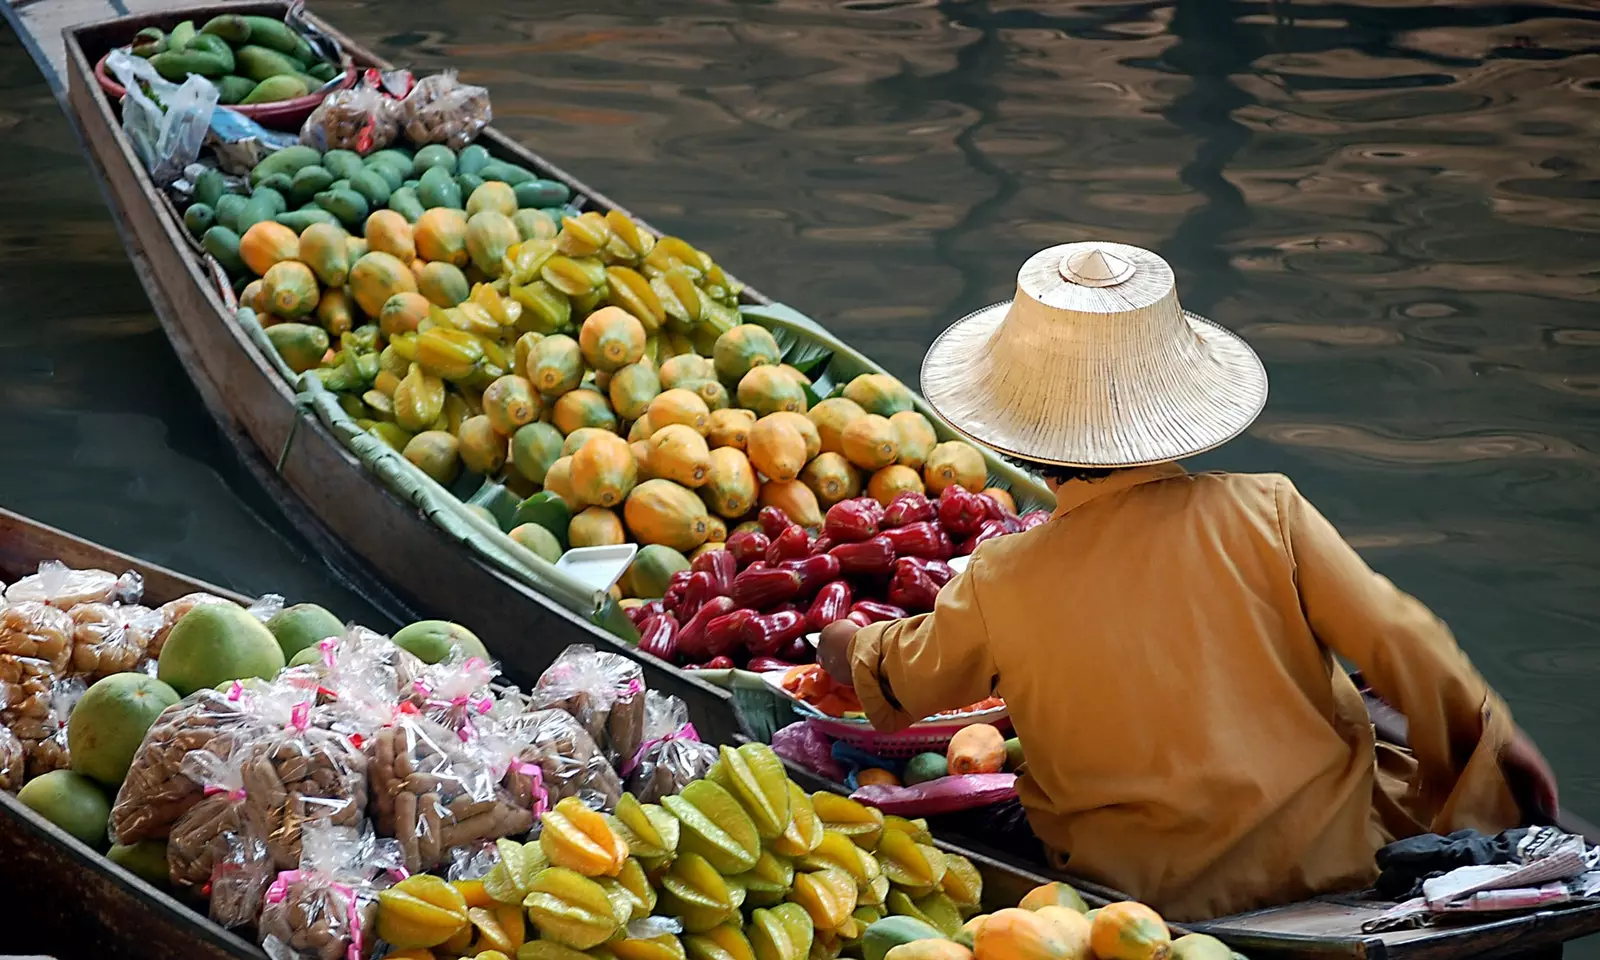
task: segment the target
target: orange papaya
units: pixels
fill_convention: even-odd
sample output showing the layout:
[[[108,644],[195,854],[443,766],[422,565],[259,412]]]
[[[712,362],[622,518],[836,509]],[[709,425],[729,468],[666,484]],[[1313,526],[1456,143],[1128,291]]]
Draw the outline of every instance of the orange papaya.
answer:
[[[474,473],[487,476],[497,473],[504,465],[508,447],[507,437],[495,430],[488,416],[480,414],[466,418],[457,430],[460,457],[465,466]]]
[[[610,431],[599,427],[581,427],[567,435],[560,449],[562,456],[570,456],[574,454],[593,438],[604,435],[616,435]]]
[[[410,264],[417,256],[412,226],[402,215],[392,210],[385,209],[373,212],[368,218],[364,227],[364,236],[367,241],[369,251],[379,251],[391,254],[404,263]]]
[[[756,418],[753,412],[737,408],[711,411],[707,436],[708,445],[712,448],[733,447],[742,451],[746,449],[750,428],[754,425]]]
[[[413,226],[414,242],[419,256],[428,261],[436,261],[449,263],[459,268],[466,268],[470,262],[467,246],[467,219],[463,211],[442,207],[435,207],[425,211]]]
[[[348,279],[351,260],[348,244],[349,236],[339,225],[326,223],[309,225],[301,234],[298,243],[298,259],[310,266],[322,283],[331,288],[343,287]]]
[[[594,390],[583,388],[567,392],[557,399],[552,409],[552,422],[566,434],[583,427],[595,427],[615,432],[619,424],[604,395]]]
[[[908,492],[920,494],[924,492],[924,483],[916,469],[900,464],[892,464],[874,472],[868,482],[867,493],[885,507],[900,493]]]
[[[693,353],[687,353],[668,358],[660,366],[660,378],[665,389],[672,389],[682,384],[716,379],[716,373],[710,360]]]
[[[697,394],[683,388],[675,388],[664,391],[652,400],[647,409],[652,425],[658,430],[665,426],[676,423],[691,427],[703,435],[709,431],[710,411],[702,398]]]
[[[584,547],[614,545],[625,543],[626,539],[622,523],[612,510],[597,506],[590,506],[577,513],[570,522],[568,530],[568,541],[574,547]]]
[[[318,303],[320,292],[315,276],[309,267],[302,263],[292,260],[283,260],[272,265],[266,270],[262,280],[262,296],[270,306],[273,314],[286,320],[294,320],[314,311]]]
[[[1091,924],[1090,947],[1098,960],[1165,960],[1171,952],[1171,935],[1164,920],[1155,910],[1141,903],[1124,901],[1110,904],[1098,910]]]
[[[805,444],[805,457],[808,462],[817,457],[821,453],[820,434],[815,425],[808,417],[803,414],[789,411],[780,411],[770,415],[789,423],[801,436]]]
[[[753,410],[760,416],[782,411],[788,411],[804,414],[807,408],[805,394],[799,384],[774,365],[761,365],[753,368],[738,381],[737,398],[739,406]]]
[[[709,467],[705,483],[699,489],[700,496],[710,510],[725,518],[737,518],[745,515],[756,506],[759,487],[755,472],[744,452],[737,447],[725,446],[708,451]]]
[[[760,486],[759,505],[776,507],[788,515],[791,521],[807,528],[814,528],[822,526],[823,518],[816,496],[805,484],[798,480],[770,481]]]
[[[842,500],[854,498],[860,494],[862,487],[861,472],[840,453],[826,452],[820,454],[801,471],[800,478],[816,495],[820,506],[825,509]]]
[[[330,287],[323,290],[318,302],[316,315],[323,328],[331,335],[335,336],[352,330],[354,326],[349,299],[342,289]]]
[[[914,410],[897,412],[888,419],[895,429],[899,450],[897,463],[920,471],[938,440],[931,424],[921,413]]]
[[[897,379],[887,374],[863,374],[853,379],[845,388],[842,396],[855,402],[867,412],[887,418],[898,412],[914,409],[913,399],[909,390]]]
[[[483,411],[496,431],[505,436],[512,436],[520,427],[536,421],[542,411],[541,399],[526,379],[513,373],[498,378],[485,388],[482,399]]]
[[[626,500],[624,515],[628,529],[640,543],[666,545],[682,552],[693,550],[705,541],[709,531],[708,517],[704,504],[692,491],[670,480],[652,479],[636,486]]]
[[[417,277],[418,291],[433,304],[445,309],[457,306],[469,299],[470,289],[466,277],[458,267],[448,261],[424,262]]]
[[[397,293],[417,291],[416,278],[407,265],[392,255],[379,251],[371,251],[364,255],[350,268],[349,283],[350,293],[367,317],[378,318],[385,303]]]
[[[661,384],[654,367],[645,361],[629,364],[616,371],[606,389],[614,410],[621,419],[637,421],[646,415],[650,402],[660,393]]]
[[[579,332],[579,342],[586,362],[596,370],[609,372],[639,361],[643,357],[646,343],[646,331],[638,319],[628,312],[617,307],[607,306],[595,311],[584,320]]]
[[[1016,515],[1018,511],[1012,494],[1003,488],[995,487],[989,487],[981,491],[982,495],[986,496],[998,503],[1005,512],[1012,515]]]
[[[489,279],[494,279],[500,276],[507,250],[520,242],[520,235],[515,225],[508,216],[495,210],[485,209],[471,215],[467,221],[466,244],[471,263]]]
[[[866,411],[853,401],[841,396],[822,400],[806,414],[818,429],[821,452],[843,453],[842,435],[845,428],[852,422],[866,415]]]
[[[585,502],[600,507],[611,508],[623,502],[637,482],[637,467],[631,449],[625,440],[614,434],[602,433],[595,436],[572,454],[571,479],[574,491]]]
[[[732,384],[740,384],[745,376],[754,368],[762,365],[770,365],[776,368],[781,362],[781,353],[771,332],[755,324],[740,324],[719,335],[713,347],[714,367],[719,378]]]
[[[976,447],[963,441],[948,441],[936,445],[930,453],[923,469],[924,480],[929,495],[935,496],[951,485],[959,485],[974,494],[986,488],[987,468],[982,455]]]
[[[746,450],[752,465],[771,481],[794,481],[805,465],[805,440],[789,421],[768,415],[760,419],[750,428]]]
[[[648,462],[653,476],[672,480],[692,489],[700,487],[706,482],[711,466],[710,452],[704,438],[694,428],[681,424],[669,424],[656,431],[649,440]]]
[[[399,334],[416,331],[423,320],[428,319],[430,304],[421,294],[409,291],[402,291],[391,296],[384,303],[378,315],[380,330],[387,337],[393,337]]]
[[[573,489],[571,478],[571,457],[561,457],[554,461],[546,472],[543,484],[545,489],[555,493],[564,500],[571,511],[581,511],[586,506]]]
[[[262,220],[250,226],[239,240],[238,255],[257,276],[264,276],[271,267],[280,262],[299,259],[299,240],[293,230],[272,220]]]
[[[847,459],[864,470],[876,471],[895,463],[899,450],[895,429],[886,417],[874,414],[869,414],[851,421],[841,434],[843,452]]]

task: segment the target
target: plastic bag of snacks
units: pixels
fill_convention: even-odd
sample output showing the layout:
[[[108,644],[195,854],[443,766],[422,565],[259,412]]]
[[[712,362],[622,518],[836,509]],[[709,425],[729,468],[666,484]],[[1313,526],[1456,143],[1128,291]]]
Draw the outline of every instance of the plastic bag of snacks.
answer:
[[[100,569],[75,570],[56,560],[40,562],[37,572],[14,583],[4,593],[9,603],[40,602],[65,610],[81,603],[136,603],[142,598],[143,580],[137,572],[129,571],[119,576]]]
[[[701,742],[695,729],[688,719],[687,706],[678,698],[649,691],[645,700],[646,707],[645,740],[632,757],[623,764],[621,772],[627,779],[627,789],[642,802],[653,802],[662,797],[679,793],[686,784],[705,776],[720,755],[715,746]]]
[[[414,144],[444,143],[457,152],[473,141],[493,119],[488,91],[484,88],[460,83],[454,71],[447,71],[419,80],[400,104],[406,137]]]
[[[201,798],[172,824],[167,843],[169,876],[174,885],[209,897],[211,919],[227,928],[255,924],[265,890],[275,871],[260,823],[251,818],[261,807],[252,801],[237,753],[232,759],[202,749],[186,753],[180,765],[181,774],[200,787]]]
[[[21,740],[7,727],[0,725],[0,790],[15,791],[23,787],[25,776],[26,752]]]
[[[71,617],[63,610],[36,600],[12,601],[0,611],[0,658],[13,658],[43,661],[52,673],[64,672],[71,660],[74,625]]]
[[[399,130],[403,109],[401,103],[368,85],[359,85],[350,89],[336,91],[327,96],[305,121],[300,132],[300,142],[323,152],[336,149],[351,150],[363,156],[388,146],[395,138]]]
[[[541,813],[568,796],[577,796],[589,806],[613,810],[623,791],[621,780],[613,766],[574,717],[562,710],[547,709],[516,713],[497,722],[500,735],[518,747],[503,782],[519,806]]]
[[[28,779],[56,770],[67,769],[70,764],[67,724],[71,711],[88,687],[81,678],[52,676],[41,712],[22,716],[12,715],[5,723],[22,743],[26,753],[26,774]]]
[[[558,708],[572,714],[615,764],[632,757],[644,740],[645,712],[645,690],[641,665],[619,654],[597,651],[589,644],[570,645],[540,677],[532,694],[533,704],[540,708]]]
[[[368,956],[376,939],[375,928],[378,886],[372,878],[386,870],[400,869],[399,847],[391,840],[377,840],[365,822],[358,828],[336,827],[320,820],[304,825],[301,860],[297,869],[280,872],[266,890],[259,925],[263,950],[274,960],[353,960]]]
[[[150,643],[164,621],[161,614],[147,607],[135,604],[121,605],[100,602],[78,604],[67,611],[73,623],[71,671],[91,681],[122,672],[134,671],[146,657]]]

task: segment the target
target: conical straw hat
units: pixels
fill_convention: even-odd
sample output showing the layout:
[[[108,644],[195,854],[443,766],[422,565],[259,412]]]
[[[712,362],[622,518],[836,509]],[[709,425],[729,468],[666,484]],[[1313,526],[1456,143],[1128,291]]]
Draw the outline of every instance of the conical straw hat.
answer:
[[[1057,245],[1033,255],[1019,271],[1016,298],[978,311],[952,324],[930,347],[921,370],[922,393],[940,416],[959,432],[1004,454],[1071,467],[1128,467],[1170,461],[1207,451],[1238,435],[1259,415],[1267,398],[1267,377],[1259,358],[1245,342],[1225,328],[1180,308],[1171,267],[1154,252],[1108,241]]]

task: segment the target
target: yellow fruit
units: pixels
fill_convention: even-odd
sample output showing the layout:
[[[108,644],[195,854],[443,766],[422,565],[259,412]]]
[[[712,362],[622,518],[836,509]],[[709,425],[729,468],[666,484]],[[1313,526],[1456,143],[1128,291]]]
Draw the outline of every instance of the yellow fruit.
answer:
[[[553,865],[573,870],[587,877],[618,876],[629,855],[627,845],[611,828],[603,815],[590,809],[575,795],[564,798],[543,815],[539,845]]]
[[[607,392],[614,410],[621,419],[637,421],[646,416],[649,405],[661,391],[661,383],[653,366],[646,362],[635,362],[616,370],[607,387]]]
[[[741,383],[750,371],[758,366],[769,365],[775,368],[781,361],[781,353],[772,334],[764,328],[753,324],[740,324],[720,335],[715,342],[713,352],[715,369],[719,378],[730,383]]]
[[[512,374],[498,378],[485,388],[482,399],[484,412],[494,429],[502,435],[509,436],[522,426],[537,420],[542,411],[542,401],[525,378]]]
[[[866,416],[866,411],[853,401],[842,397],[821,400],[807,415],[817,427],[821,451],[843,454],[842,432],[851,422]]]
[[[817,497],[820,506],[825,509],[842,500],[854,498],[860,494],[862,486],[860,470],[838,452],[824,452],[808,463],[798,478],[809,487]]]
[[[938,496],[947,486],[958,485],[975,494],[986,487],[987,468],[981,453],[973,446],[963,441],[948,441],[936,445],[930,453],[923,469],[927,492],[930,496]]]
[[[403,452],[404,457],[441,485],[449,485],[456,478],[459,467],[457,438],[446,432],[437,430],[428,430],[417,434],[406,443]]]
[[[633,489],[637,481],[637,465],[627,442],[614,434],[601,432],[592,437],[571,455],[571,481],[574,491],[584,502],[607,508],[621,504]],[[623,542],[620,536],[615,542]]]
[[[508,440],[506,436],[496,431],[489,417],[484,414],[466,418],[457,430],[457,438],[459,442],[459,451],[463,464],[472,472],[487,476],[497,473],[504,465],[508,448]]]
[[[310,268],[301,262],[290,260],[284,260],[270,265],[262,279],[261,298],[270,306],[273,314],[285,320],[295,320],[314,311],[318,303],[320,292],[315,276]]]
[[[789,784],[791,822],[782,835],[770,842],[771,849],[780,855],[801,857],[818,848],[824,841],[825,829],[814,808],[813,802],[792,779]]]
[[[853,379],[845,388],[842,396],[853,401],[867,412],[887,418],[899,412],[914,409],[913,399],[908,389],[894,377],[886,374],[864,374]]]
[[[351,294],[364,313],[371,317],[378,317],[388,299],[398,293],[417,291],[416,278],[407,265],[390,254],[379,251],[370,251],[355,262],[351,268],[348,282]]]
[[[898,442],[895,429],[887,418],[873,414],[868,414],[851,422],[841,434],[842,451],[849,461],[866,471],[877,471],[896,462],[899,451]]]
[[[291,259],[298,259],[310,266],[323,284],[332,287],[341,287],[347,282],[351,257],[348,242],[351,238],[342,228],[334,224],[313,224],[303,231],[298,242],[298,254]]]
[[[626,542],[626,536],[621,521],[612,510],[596,506],[590,506],[577,513],[569,523],[568,540],[572,547],[582,547],[616,545]]]
[[[379,251],[391,254],[403,262],[408,264],[417,257],[412,227],[401,214],[386,209],[373,212],[366,221],[363,232],[370,251]]]
[[[769,415],[790,424],[801,436],[805,443],[805,459],[809,462],[818,456],[821,452],[820,435],[814,423],[804,414],[794,412],[781,411]]]
[[[752,465],[771,481],[787,481],[796,479],[806,463],[806,451],[805,440],[788,419],[772,416],[760,418],[750,429],[746,449]]]
[[[510,218],[517,212],[518,206],[515,194],[511,185],[496,181],[490,181],[481,184],[473,190],[466,203],[466,213],[469,218],[482,211],[489,210]]]
[[[656,431],[671,424],[683,424],[704,435],[709,431],[710,411],[705,402],[697,393],[681,388],[674,388],[662,392],[651,401],[647,409],[647,414]]]
[[[542,937],[579,950],[586,950],[605,942],[618,932],[623,921],[617,916],[615,907],[603,888],[594,881],[566,868],[552,866],[541,871],[534,877],[531,889],[524,902],[530,919],[538,929]]]
[[[867,493],[885,507],[900,493],[909,492],[920,494],[924,492],[924,485],[921,477],[915,469],[901,464],[892,464],[873,473],[868,483]]]
[[[749,431],[756,419],[752,411],[735,408],[712,411],[710,415],[707,437],[708,445],[712,448],[733,447],[742,451],[746,449]]]
[[[762,507],[773,506],[781,510],[794,522],[804,527],[813,528],[822,526],[823,517],[815,494],[800,480],[773,481],[762,485],[759,494],[759,502]]]
[[[654,479],[638,484],[628,496],[624,511],[627,527],[641,543],[659,543],[683,552],[691,551],[705,541],[708,533],[707,513],[704,504],[693,492],[669,480]]]
[[[1068,907],[1080,913],[1086,913],[1089,908],[1077,891],[1068,884],[1060,882],[1052,882],[1036,887],[1023,897],[1018,904],[1019,909],[1036,910],[1046,906],[1055,906]]]
[[[884,832],[884,815],[878,810],[844,796],[820,791],[811,796],[812,806],[824,829],[843,833],[863,849],[871,850],[877,847]]]
[[[663,386],[667,389],[673,389],[684,384],[717,379],[711,360],[693,353],[686,353],[669,358],[660,365],[660,376]]]
[[[545,489],[558,494],[574,512],[582,510],[586,505],[573,489],[570,473],[572,457],[560,457],[554,461],[546,471],[543,485]]]
[[[265,275],[272,266],[280,262],[297,260],[299,256],[299,239],[290,228],[271,220],[259,221],[244,232],[239,243],[239,256],[251,270],[259,276]]]
[[[507,251],[520,242],[520,235],[515,225],[508,216],[494,210],[483,210],[470,215],[467,222],[466,245],[471,263],[489,279],[498,278],[501,274]]]
[[[1081,913],[1068,907],[1060,906],[1044,906],[1034,912],[1050,922],[1066,947],[1063,960],[1094,960],[1091,945],[1092,928],[1090,921]]]
[[[755,506],[759,488],[755,472],[745,454],[738,447],[726,446],[711,450],[708,456],[709,466],[705,483],[699,490],[700,495],[710,509],[721,516],[731,519],[743,516]]]
[[[938,440],[931,424],[920,412],[909,410],[896,413],[888,419],[895,429],[899,450],[898,463],[913,469],[921,469]]]
[[[445,396],[445,386],[442,379],[424,371],[419,364],[411,363],[407,374],[396,386],[392,397],[395,421],[397,425],[407,431],[415,432],[429,429],[438,419],[443,411]]]
[[[442,207],[435,207],[425,211],[413,226],[414,241],[418,255],[425,260],[449,263],[459,268],[464,268],[471,262],[466,243],[468,221],[463,211]]]
[[[604,395],[592,389],[576,389],[561,395],[553,404],[551,419],[557,428],[568,434],[583,427],[600,428],[614,433],[618,426],[618,421]]]
[[[426,874],[414,874],[379,894],[377,935],[391,946],[401,949],[432,947],[446,942],[468,926],[467,906],[461,893],[441,878]]]
[[[466,301],[471,293],[467,279],[460,269],[452,263],[440,261],[424,263],[417,278],[418,291],[431,303],[443,309],[454,307]]]
[[[430,304],[426,298],[415,292],[401,292],[393,295],[383,305],[378,316],[380,331],[388,338],[404,333],[417,331],[422,321],[428,319]]]
[[[528,356],[527,378],[541,393],[551,396],[559,396],[577,388],[582,381],[583,369],[581,350],[577,342],[568,336],[558,334],[546,337],[532,346]]]
[[[694,428],[681,424],[669,424],[656,431],[648,441],[649,451],[647,459],[653,476],[671,480],[690,488],[697,488],[706,483],[711,469],[711,458],[705,439]]]
[[[819,931],[835,931],[846,922],[856,907],[857,895],[856,881],[846,873],[834,869],[796,875],[790,899],[804,908]]]
[[[800,385],[776,366],[763,365],[754,367],[738,381],[737,399],[740,406],[754,411],[760,416],[782,411],[789,411],[803,414],[806,410],[806,398]]]
[[[586,318],[579,332],[579,342],[585,359],[592,368],[602,371],[614,371],[639,361],[644,355],[646,332],[639,319],[621,308],[608,306],[595,311]]]
[[[1171,937],[1165,922],[1157,912],[1142,903],[1125,901],[1110,904],[1098,910],[1091,924],[1090,945],[1095,956],[1101,960],[1164,960],[1171,953]]]

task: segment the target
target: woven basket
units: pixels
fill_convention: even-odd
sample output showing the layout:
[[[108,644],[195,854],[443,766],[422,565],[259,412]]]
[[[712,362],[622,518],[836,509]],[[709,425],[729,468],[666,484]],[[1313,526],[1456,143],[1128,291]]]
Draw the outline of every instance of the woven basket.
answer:
[[[781,688],[782,672],[773,672],[760,675],[768,688],[790,705],[791,711],[797,718],[812,721],[825,734],[875,756],[900,759],[926,752],[944,752],[957,731],[972,724],[987,723],[1007,732],[1010,728],[1009,713],[1004,706],[984,710],[925,719],[900,732],[888,733],[875,730],[866,718],[846,718],[832,717],[797,699]]]

